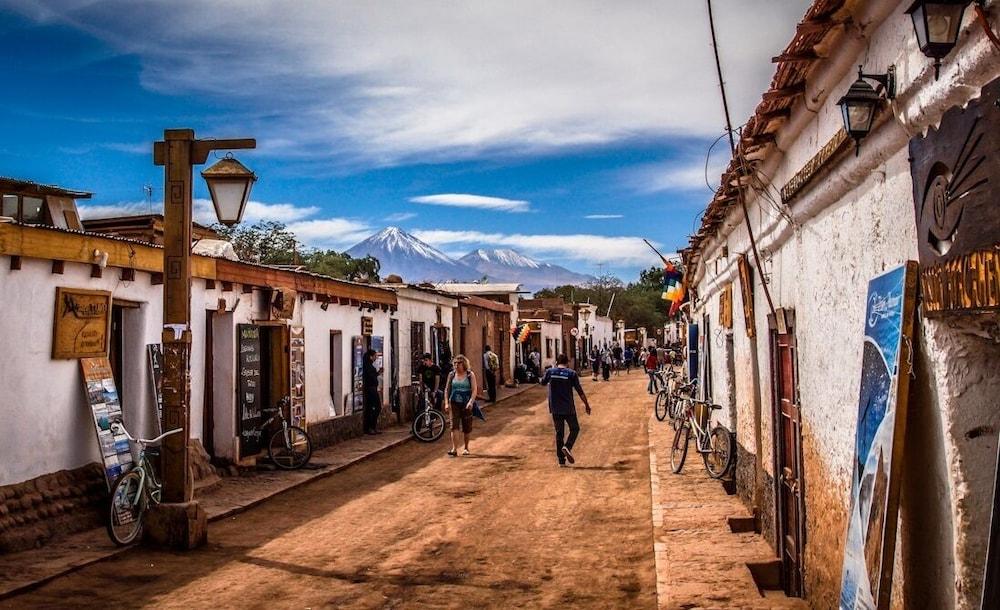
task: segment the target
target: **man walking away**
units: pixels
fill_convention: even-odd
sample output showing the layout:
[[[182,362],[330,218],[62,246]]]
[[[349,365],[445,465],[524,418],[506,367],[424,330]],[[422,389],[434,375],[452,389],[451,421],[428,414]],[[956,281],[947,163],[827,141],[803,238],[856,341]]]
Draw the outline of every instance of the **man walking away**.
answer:
[[[634,354],[631,346],[629,344],[624,350],[623,355],[626,374],[630,374],[630,370],[633,364]]]
[[[377,426],[382,406],[379,391],[378,376],[382,373],[382,369],[376,369],[374,365],[377,354],[374,350],[369,349],[366,353],[363,363],[362,379],[363,401],[363,413],[364,433],[371,435],[378,434]]]
[[[591,415],[591,407],[580,383],[579,377],[576,372],[567,367],[569,360],[567,354],[558,354],[556,367],[547,370],[540,384],[549,386],[548,393],[549,410],[552,417],[555,430],[555,443],[557,459],[561,468],[576,461],[571,451],[577,439],[580,428],[577,417],[573,393],[574,389],[585,405],[586,413]],[[568,425],[570,435],[564,440],[565,429]]]
[[[483,364],[484,375],[487,387],[488,401],[492,403],[496,401],[497,395],[497,377],[500,367],[500,363],[499,358],[496,353],[492,351],[490,346],[486,345],[484,349]]]
[[[613,357],[612,352],[609,348],[605,347],[601,355],[602,379],[606,382],[610,380],[610,374]]]

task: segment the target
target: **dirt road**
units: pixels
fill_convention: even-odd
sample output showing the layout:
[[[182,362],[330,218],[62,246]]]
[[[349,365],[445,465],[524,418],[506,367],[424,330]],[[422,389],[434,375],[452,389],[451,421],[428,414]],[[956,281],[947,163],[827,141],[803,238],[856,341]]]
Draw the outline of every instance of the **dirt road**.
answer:
[[[656,606],[646,429],[649,405],[645,392],[645,375],[614,377],[610,383],[583,381],[596,409],[589,419],[581,412],[582,433],[576,449],[577,466],[558,469],[543,389],[532,390],[487,412],[489,422],[477,424],[470,457],[448,458],[446,440],[428,446],[413,442],[326,479],[301,487],[229,520],[211,524],[209,546],[186,554],[136,549],[53,582],[29,594],[0,603],[12,607],[64,607],[68,606],[222,608],[519,608],[652,608]]]

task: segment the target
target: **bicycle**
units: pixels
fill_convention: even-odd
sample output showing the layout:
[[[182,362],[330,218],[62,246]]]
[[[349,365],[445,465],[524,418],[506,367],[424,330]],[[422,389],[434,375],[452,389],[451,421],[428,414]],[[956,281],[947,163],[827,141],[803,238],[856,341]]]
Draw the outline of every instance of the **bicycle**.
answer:
[[[671,395],[669,388],[669,381],[677,377],[678,373],[672,370],[666,371],[656,371],[654,374],[656,378],[656,384],[658,388],[654,401],[654,410],[657,420],[664,421],[668,414],[668,406]]]
[[[109,506],[109,518],[106,524],[108,535],[117,546],[127,546],[139,537],[142,531],[145,512],[151,506],[159,504],[161,500],[162,485],[146,455],[148,446],[159,442],[166,437],[182,431],[181,428],[170,430],[153,439],[134,438],[127,430],[121,421],[113,421],[110,427],[114,434],[124,434],[129,441],[139,446],[138,460],[135,466],[116,480],[111,490]]]
[[[292,470],[302,468],[310,460],[312,452],[311,438],[305,430],[297,426],[290,425],[284,416],[284,409],[290,405],[290,399],[286,396],[280,400],[274,408],[261,409],[263,414],[272,413],[275,414],[262,424],[261,428],[265,429],[273,423],[280,421],[281,427],[271,435],[268,445],[268,457],[279,469]]]
[[[411,431],[416,439],[423,442],[433,442],[437,440],[443,435],[446,425],[445,415],[435,407],[434,393],[427,387],[423,387],[419,392],[423,409],[417,412],[411,425]]]
[[[696,398],[698,393],[698,380],[695,379],[687,383],[683,383],[675,386],[666,400],[668,405],[668,411],[671,423],[675,430],[679,428],[682,421],[685,401]]]
[[[693,428],[696,441],[696,450],[701,453],[706,470],[713,479],[721,479],[732,466],[734,455],[733,440],[730,431],[720,424],[716,424],[709,433],[711,411],[721,409],[721,406],[687,397],[682,414],[681,423],[675,434],[671,452],[671,466],[674,473],[679,475],[684,465]]]

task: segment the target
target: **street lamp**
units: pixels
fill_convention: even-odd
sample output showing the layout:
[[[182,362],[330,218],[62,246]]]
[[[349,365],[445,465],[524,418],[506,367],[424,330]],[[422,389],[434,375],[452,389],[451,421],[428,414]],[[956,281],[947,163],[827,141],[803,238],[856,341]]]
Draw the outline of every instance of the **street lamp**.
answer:
[[[193,487],[188,458],[190,423],[191,286],[192,210],[192,165],[205,163],[211,150],[253,149],[257,145],[254,139],[217,140],[196,140],[192,129],[170,129],[164,131],[164,140],[154,143],[154,165],[164,166],[165,184],[164,193],[163,328],[161,337],[164,359],[162,425],[164,430],[182,429],[182,433],[167,436],[161,445],[162,503],[152,506],[144,529],[147,541],[155,545],[183,550],[197,547],[207,542],[207,522],[205,512],[193,498]],[[209,182],[212,199],[221,221],[238,222],[253,182],[252,173],[233,159],[228,158],[206,171],[215,182]],[[244,185],[241,193],[236,190],[236,183]],[[227,163],[213,173],[223,162]]]
[[[934,59],[935,81],[938,77],[941,59],[948,55],[956,44],[965,10],[971,0],[916,0],[905,12],[911,16],[919,49],[925,56]]]
[[[225,158],[200,173],[207,184],[219,221],[226,226],[231,226],[239,223],[242,217],[253,185],[257,179],[256,175],[228,153]]]
[[[841,107],[845,129],[849,136],[855,141],[857,155],[860,145],[860,141],[870,133],[878,107],[881,103],[883,92],[887,99],[895,99],[895,66],[890,65],[886,74],[866,74],[862,72],[862,67],[858,66],[858,78],[850,87],[848,92],[836,103]],[[878,89],[874,88],[866,80],[872,80],[878,82]]]

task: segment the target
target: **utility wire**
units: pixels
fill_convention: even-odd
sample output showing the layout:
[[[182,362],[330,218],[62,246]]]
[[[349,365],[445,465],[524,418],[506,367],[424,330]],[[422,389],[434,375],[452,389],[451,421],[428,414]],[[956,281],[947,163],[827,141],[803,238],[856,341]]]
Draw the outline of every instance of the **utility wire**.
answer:
[[[723,76],[715,27],[711,0],[706,0],[714,54],[720,90],[726,121],[727,130],[733,158],[736,159],[738,154],[732,126]],[[763,271],[745,200],[741,186],[737,184],[737,197],[741,206],[756,265],[762,276],[761,284],[772,315],[776,315],[774,304],[765,280],[763,282]],[[741,156],[740,163],[744,162]]]

